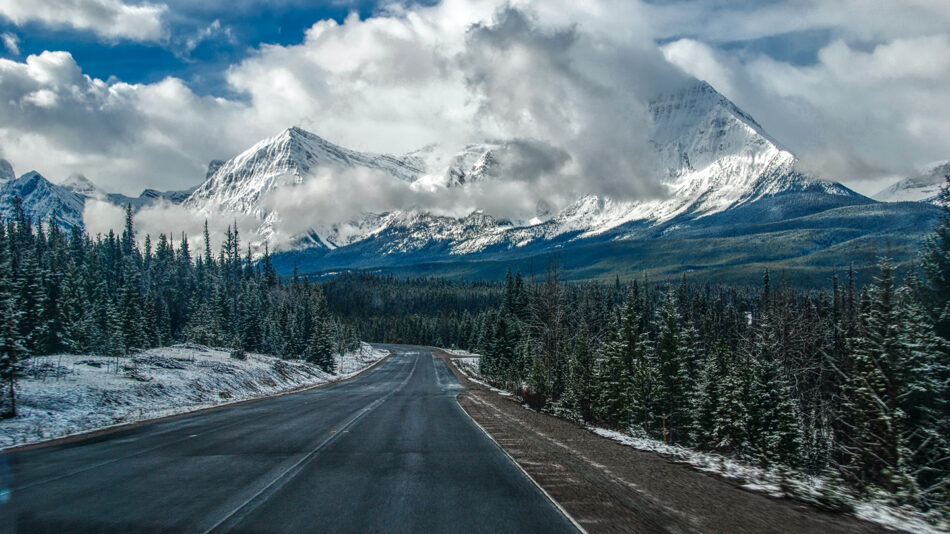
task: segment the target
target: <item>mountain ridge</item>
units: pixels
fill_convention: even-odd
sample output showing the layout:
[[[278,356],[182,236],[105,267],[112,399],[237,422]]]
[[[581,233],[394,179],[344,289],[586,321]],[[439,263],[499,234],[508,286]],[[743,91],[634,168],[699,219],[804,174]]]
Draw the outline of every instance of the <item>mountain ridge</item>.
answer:
[[[937,204],[940,191],[950,178],[950,161],[941,161],[930,166],[922,172],[902,179],[876,193],[873,197],[878,200],[887,202],[910,201],[919,201]]]
[[[898,218],[936,217],[934,210],[916,205],[889,207],[839,184],[799,171],[797,158],[765,132],[754,119],[704,81],[652,99],[649,108],[655,129],[649,143],[656,156],[652,173],[668,194],[662,199],[628,200],[586,194],[554,212],[539,202],[538,216],[528,222],[511,221],[477,210],[463,216],[437,215],[424,208],[361,213],[322,225],[313,225],[274,248],[316,270],[463,261],[502,261],[573,249],[627,242],[662,247],[662,243],[701,238],[732,239],[750,235],[792,231],[824,236],[807,249],[838,246],[844,238],[859,240],[876,232],[907,227]],[[251,229],[264,244],[282,223],[282,215],[264,200],[279,189],[301,185],[318,172],[369,171],[409,188],[436,194],[456,188],[487,187],[510,178],[502,161],[520,148],[519,141],[493,141],[469,144],[454,152],[431,145],[401,156],[352,151],[295,126],[256,143],[230,160],[209,162],[204,182],[188,190],[163,192],[147,188],[138,198],[100,192],[85,176],[73,175],[59,186],[35,180],[49,200],[30,196],[37,215],[52,208],[68,211],[61,224],[82,224],[82,206],[90,197],[138,209],[161,200],[177,204],[206,217],[240,214],[257,221],[260,227]],[[857,224],[844,223],[835,213],[850,213]],[[2,185],[8,201],[15,180]],[[814,220],[840,226],[822,230]]]

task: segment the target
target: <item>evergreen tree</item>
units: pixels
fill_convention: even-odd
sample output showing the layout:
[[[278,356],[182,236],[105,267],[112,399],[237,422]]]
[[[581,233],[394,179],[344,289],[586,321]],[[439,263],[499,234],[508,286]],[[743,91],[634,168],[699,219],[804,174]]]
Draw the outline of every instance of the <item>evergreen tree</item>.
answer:
[[[631,403],[631,392],[633,385],[631,379],[626,347],[620,336],[620,328],[615,321],[611,328],[608,339],[602,348],[596,363],[595,372],[597,386],[597,403],[594,413],[598,422],[613,428],[628,428],[633,422],[633,413]]]
[[[907,500],[914,500],[919,492],[916,482],[910,475],[908,460],[911,453],[904,438],[907,414],[899,408],[899,398],[904,392],[902,365],[906,364],[901,330],[902,318],[895,288],[893,265],[886,259],[879,264],[879,274],[863,302],[857,337],[854,341],[854,372],[849,383],[850,403],[850,421],[853,426],[849,470],[858,481],[867,486],[876,486],[887,490]]]
[[[691,394],[696,385],[690,373],[691,362],[694,358],[688,337],[685,333],[681,318],[676,308],[676,295],[670,290],[661,305],[658,320],[656,347],[654,351],[657,365],[658,390],[656,407],[663,419],[663,440],[673,443],[688,441],[688,432],[692,429],[694,408]]]
[[[922,264],[925,280],[920,289],[922,300],[932,322],[937,335],[946,340],[950,341],[950,176],[946,176],[947,182],[940,194],[940,202],[944,208],[938,226],[925,245],[922,260]],[[950,355],[950,350],[944,353]]]
[[[573,408],[583,421],[593,421],[593,411],[596,400],[595,365],[596,360],[590,344],[590,339],[588,329],[585,323],[582,323],[575,346],[570,368],[570,381],[567,395]]]

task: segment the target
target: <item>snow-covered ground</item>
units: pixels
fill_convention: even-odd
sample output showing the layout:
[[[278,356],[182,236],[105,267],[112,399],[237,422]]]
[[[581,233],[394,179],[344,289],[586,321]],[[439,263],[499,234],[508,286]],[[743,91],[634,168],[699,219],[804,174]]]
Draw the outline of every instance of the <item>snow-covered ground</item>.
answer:
[[[336,357],[337,375],[326,373],[308,363],[248,353],[245,360],[231,358],[228,350],[188,344],[152,349],[130,357],[59,355],[33,358],[25,362],[17,385],[18,415],[14,418],[0,421],[0,448],[42,441],[117,425],[162,417],[322,384],[349,378],[384,358],[390,353],[363,343],[359,350]]]
[[[453,356],[464,357],[469,358],[475,360],[477,365],[477,361],[481,356],[478,354],[469,352],[469,351],[458,349],[451,349],[443,348],[439,349]]]
[[[914,533],[950,533],[950,526],[937,515],[929,517],[912,508],[901,508],[888,503],[883,495],[880,499],[862,499],[820,477],[813,477],[797,474],[793,476],[776,469],[762,469],[719,454],[702,452],[684,447],[669,445],[657,440],[641,437],[636,437],[631,434],[587,425],[588,431],[639,450],[660,454],[676,462],[687,464],[700,471],[711,473],[742,483],[742,487],[751,491],[763,492],[776,497],[786,496],[809,502],[820,504],[833,499],[852,509],[855,516],[891,529]],[[509,392],[490,386],[479,373],[479,356],[470,357],[452,357],[452,362],[468,379],[482,385],[503,396],[513,396]],[[442,349],[452,354],[465,352]]]
[[[453,355],[458,354],[463,354],[466,356],[450,358],[452,362],[461,373],[469,380],[479,384],[502,396],[512,396],[512,393],[495,387],[491,385],[483,379],[479,372],[479,367],[480,355],[470,353],[465,351],[442,349],[446,352]]]
[[[626,433],[595,427],[587,426],[591,432],[643,451],[658,453],[674,461],[687,464],[700,471],[712,473],[740,482],[743,488],[753,491],[763,492],[776,497],[786,496],[819,504],[831,497],[852,509],[855,516],[892,529],[915,533],[931,533],[948,532],[950,525],[938,522],[939,518],[934,515],[931,522],[919,512],[911,508],[899,508],[883,500],[873,500],[861,499],[842,488],[834,486],[821,477],[812,477],[799,474],[792,476],[777,469],[764,469],[749,465],[718,454],[701,452],[684,447],[669,445],[657,440],[633,436]]]

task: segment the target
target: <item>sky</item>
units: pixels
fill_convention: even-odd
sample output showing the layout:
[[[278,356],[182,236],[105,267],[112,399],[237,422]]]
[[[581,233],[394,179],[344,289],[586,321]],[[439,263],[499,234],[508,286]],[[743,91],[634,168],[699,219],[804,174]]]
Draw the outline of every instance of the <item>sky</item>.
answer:
[[[55,182],[80,172],[108,191],[136,194],[146,187],[164,190],[187,188],[202,181],[208,161],[228,158],[294,124],[356,150],[402,153],[436,142],[458,147],[491,138],[543,140],[548,147],[580,147],[573,155],[580,175],[608,177],[591,183],[608,194],[619,187],[618,177],[636,174],[647,141],[645,104],[651,96],[689,76],[705,80],[754,117],[768,133],[800,158],[802,168],[869,194],[950,154],[950,2],[943,0],[450,0],[419,2],[256,0],[0,0],[0,154],[20,173],[35,169]],[[624,193],[651,195],[649,184]],[[537,152],[548,162],[562,155]]]

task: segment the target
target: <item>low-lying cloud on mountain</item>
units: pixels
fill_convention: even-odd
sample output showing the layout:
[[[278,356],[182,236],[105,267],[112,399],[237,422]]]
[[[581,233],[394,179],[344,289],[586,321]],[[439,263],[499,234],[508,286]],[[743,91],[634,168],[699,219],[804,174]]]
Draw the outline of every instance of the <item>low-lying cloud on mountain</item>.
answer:
[[[647,99],[659,89],[676,84],[682,70],[708,81],[759,119],[766,129],[797,153],[806,167],[871,193],[886,185],[862,180],[911,173],[911,169],[946,157],[950,111],[935,88],[950,85],[948,25],[950,14],[942,2],[915,1],[870,7],[860,2],[828,3],[790,0],[734,9],[708,1],[664,3],[606,0],[582,3],[551,1],[445,0],[433,6],[393,3],[377,8],[373,16],[315,22],[298,45],[257,45],[247,57],[226,69],[227,95],[199,95],[178,77],[140,84],[88,77],[69,51],[49,51],[20,60],[0,60],[0,145],[17,168],[39,167],[40,173],[55,178],[81,172],[109,190],[132,194],[144,188],[177,189],[195,185],[210,159],[226,159],[260,139],[296,123],[340,144],[366,151],[401,153],[435,142],[451,147],[492,139],[528,139],[571,156],[557,174],[557,186],[640,199],[661,194],[649,170]],[[791,47],[802,38],[821,43],[814,59],[777,59],[760,51],[774,38]],[[740,35],[745,41],[723,44],[723,35]],[[107,4],[124,12],[119,0]]]

